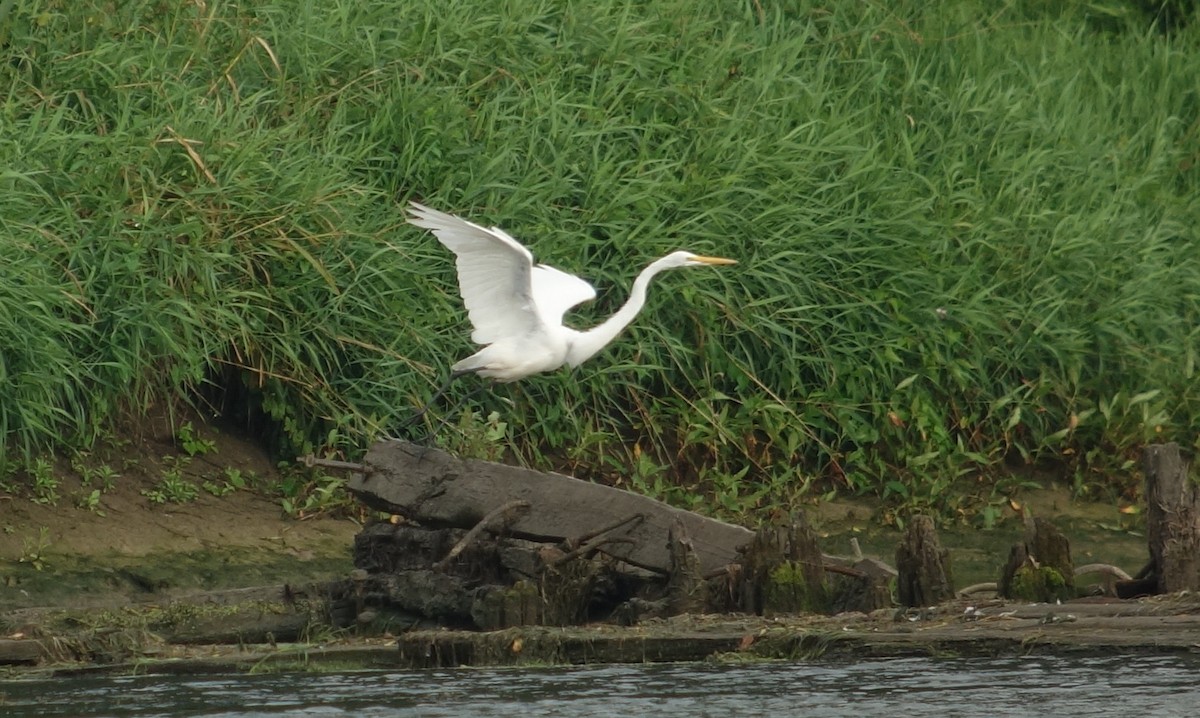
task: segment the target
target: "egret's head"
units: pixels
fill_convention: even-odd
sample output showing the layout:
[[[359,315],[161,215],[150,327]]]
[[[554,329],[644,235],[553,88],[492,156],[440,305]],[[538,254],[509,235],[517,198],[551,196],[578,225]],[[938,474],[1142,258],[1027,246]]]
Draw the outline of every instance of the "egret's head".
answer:
[[[664,261],[668,267],[712,266],[736,264],[737,260],[709,256],[699,255],[685,251],[678,251],[664,257]]]

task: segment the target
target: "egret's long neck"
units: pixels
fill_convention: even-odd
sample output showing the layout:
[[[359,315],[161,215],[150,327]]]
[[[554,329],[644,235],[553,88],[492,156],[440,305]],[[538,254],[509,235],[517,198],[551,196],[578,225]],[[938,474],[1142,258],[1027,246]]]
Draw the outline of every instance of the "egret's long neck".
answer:
[[[648,286],[655,275],[667,268],[665,260],[661,259],[646,267],[634,280],[629,297],[620,309],[601,324],[587,331],[579,333],[571,345],[566,361],[572,367],[577,366],[593,356],[618,336],[632,321],[644,307]]]

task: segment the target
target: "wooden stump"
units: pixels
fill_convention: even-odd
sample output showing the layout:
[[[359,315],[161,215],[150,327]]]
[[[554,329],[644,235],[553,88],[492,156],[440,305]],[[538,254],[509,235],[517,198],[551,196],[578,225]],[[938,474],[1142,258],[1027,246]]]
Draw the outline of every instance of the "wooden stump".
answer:
[[[941,546],[932,519],[926,516],[916,516],[909,525],[905,538],[896,550],[898,603],[907,607],[933,606],[952,598],[954,594],[949,552]]]
[[[1000,597],[1040,602],[1051,602],[1075,598],[1074,569],[1068,541],[1054,525],[1045,519],[1037,518],[1028,522],[1024,542],[1013,547],[997,588]]]
[[[475,626],[482,630],[496,630],[519,626],[541,625],[545,622],[546,604],[537,587],[527,581],[519,580],[510,586],[486,586],[477,593],[470,608],[470,613]]]
[[[804,514],[795,514],[788,526],[761,528],[744,552],[743,569],[740,580],[738,605],[743,611],[765,615],[805,612],[824,612],[829,608],[828,588],[825,581],[823,556],[814,533],[808,525]]]
[[[852,564],[848,567],[855,575],[834,572],[831,590],[832,595],[831,610],[835,612],[844,612],[848,611],[868,613],[881,608],[891,607],[893,603],[891,585],[897,578],[897,571],[878,559],[862,558]],[[834,569],[827,563],[826,570],[830,571]]]
[[[1189,475],[1189,462],[1182,456],[1178,444],[1172,443],[1149,446],[1145,450],[1143,461],[1146,485],[1148,543],[1154,575],[1157,579],[1157,589],[1159,593],[1200,590],[1200,491]]]
[[[707,612],[707,586],[701,573],[699,560],[682,522],[675,522],[669,531],[668,548],[671,558],[671,566],[668,576],[666,591],[667,595],[667,609],[671,615]]]

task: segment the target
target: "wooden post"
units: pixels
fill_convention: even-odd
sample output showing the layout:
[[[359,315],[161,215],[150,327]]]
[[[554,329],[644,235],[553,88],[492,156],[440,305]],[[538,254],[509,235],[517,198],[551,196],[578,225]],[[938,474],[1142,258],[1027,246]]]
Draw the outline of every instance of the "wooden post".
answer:
[[[1014,546],[999,582],[998,591],[1001,597],[1041,602],[1050,602],[1075,598],[1074,569],[1068,540],[1052,523],[1045,519],[1035,518],[1027,521],[1026,535],[1023,543]]]
[[[707,612],[706,584],[700,570],[700,565],[683,523],[676,521],[669,530],[669,550],[671,557],[671,566],[666,587],[668,611],[672,615],[692,613],[697,614]]]
[[[909,526],[904,540],[896,549],[898,603],[906,607],[932,606],[954,597],[949,552],[941,547],[932,519],[927,516],[915,516]]]
[[[1189,476],[1189,463],[1181,454],[1179,446],[1174,442],[1146,447],[1143,459],[1146,488],[1148,545],[1159,593],[1200,590],[1200,493],[1195,482]]]
[[[816,538],[803,513],[797,513],[786,527],[764,527],[757,532],[749,546],[745,548],[738,602],[742,610],[769,616],[790,613],[827,611],[829,604],[828,587],[825,581],[823,556]]]

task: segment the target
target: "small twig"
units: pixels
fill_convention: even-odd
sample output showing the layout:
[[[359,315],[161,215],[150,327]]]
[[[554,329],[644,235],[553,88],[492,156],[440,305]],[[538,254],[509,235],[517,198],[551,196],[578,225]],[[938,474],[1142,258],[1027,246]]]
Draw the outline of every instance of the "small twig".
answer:
[[[957,591],[958,597],[965,597],[975,593],[994,592],[998,591],[998,584],[995,582],[987,582],[970,585]]]
[[[1117,566],[1097,563],[1098,564],[1089,564],[1075,568],[1074,573],[1076,576],[1090,573],[1100,573],[1105,574],[1119,580],[1133,580],[1128,574]]]
[[[566,540],[565,545],[572,548],[580,546],[593,539],[604,534],[609,533],[628,524],[633,523],[635,527],[646,519],[646,515],[639,513],[614,522],[606,526],[591,532]]]
[[[349,470],[365,474],[370,474],[374,468],[365,464],[335,460],[323,459],[316,457],[312,454],[296,457],[297,462],[301,463],[307,468],[318,466],[326,468]]]
[[[553,567],[587,554],[589,554],[608,544],[618,543],[635,544],[634,540],[623,537],[602,537],[594,541],[581,545],[573,550],[556,557],[551,560],[546,562],[546,567]]]
[[[861,571],[855,569],[834,564],[823,564],[822,567],[824,571],[858,578],[864,578],[868,575]]]
[[[208,168],[199,154],[194,148],[194,144],[204,144],[200,141],[187,139],[181,136],[169,125],[165,125],[165,129],[172,136],[172,140],[158,140],[158,142],[174,142],[180,145],[185,151],[197,169],[201,171],[210,183],[216,184],[217,180],[213,174]]]
[[[705,580],[709,580],[724,576],[729,576],[734,575],[740,571],[742,567],[741,564],[731,563],[710,571],[701,577]]]
[[[454,545],[445,558],[433,566],[434,570],[444,571],[452,561],[462,553],[483,531],[506,525],[530,510],[531,504],[527,501],[515,500],[507,503],[488,513]]]

